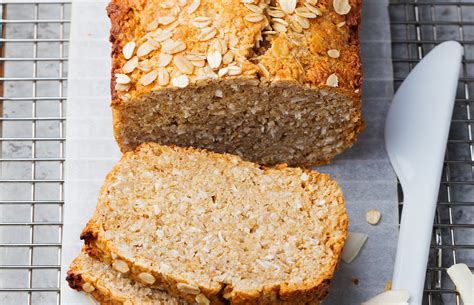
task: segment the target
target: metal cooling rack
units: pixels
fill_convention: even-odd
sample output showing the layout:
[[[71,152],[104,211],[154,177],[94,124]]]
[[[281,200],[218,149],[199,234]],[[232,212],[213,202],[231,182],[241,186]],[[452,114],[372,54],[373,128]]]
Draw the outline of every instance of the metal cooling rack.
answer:
[[[58,304],[60,289],[60,266],[62,233],[65,106],[66,81],[70,7],[70,1],[52,0],[46,1],[0,0],[0,30],[2,34],[0,41],[0,304]],[[441,41],[452,39],[462,42],[465,47],[466,56],[452,123],[440,193],[429,266],[427,270],[426,303],[436,305],[461,303],[446,275],[445,269],[456,262],[465,262],[474,267],[474,137],[473,133],[474,97],[474,1],[398,1],[392,0],[390,8],[392,28],[394,77],[396,88],[417,62],[432,48]]]
[[[0,304],[59,304],[61,242],[62,238],[63,184],[66,73],[69,27],[70,5],[68,1],[46,1],[0,0],[1,28],[0,49]]]
[[[446,269],[455,263],[467,263],[473,270],[474,264],[474,129],[474,1],[404,0],[390,0],[390,10],[392,41],[392,52],[395,88],[399,86],[409,72],[424,55],[436,45],[446,40],[457,40],[463,44],[465,51],[462,73],[459,84],[445,160],[432,241],[431,252],[427,273],[425,300],[426,304],[462,304],[446,274]]]

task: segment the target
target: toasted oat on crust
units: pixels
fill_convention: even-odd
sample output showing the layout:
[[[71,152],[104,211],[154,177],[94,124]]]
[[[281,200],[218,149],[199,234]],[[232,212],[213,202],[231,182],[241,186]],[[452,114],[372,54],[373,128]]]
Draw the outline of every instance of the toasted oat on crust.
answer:
[[[227,152],[239,155],[245,159],[267,165],[282,163],[305,166],[327,163],[337,154],[352,146],[363,127],[360,105],[362,74],[359,52],[358,30],[360,21],[361,0],[228,0],[112,0],[107,9],[111,20],[112,64],[112,78],[111,85],[115,135],[122,152],[131,151],[141,143],[152,142],[204,148],[218,152]]]
[[[147,287],[127,277],[123,274],[109,266],[109,265],[89,256],[84,250],[74,260],[71,264],[68,273],[67,280],[71,288],[91,294],[101,305],[133,305],[137,304],[148,305],[189,305],[190,303],[178,298],[171,296],[165,292]]]
[[[136,151],[127,153],[108,175],[100,193],[96,211],[81,235],[89,254],[113,266],[128,276],[146,285],[164,290],[187,301],[208,300],[213,304],[316,304],[325,297],[346,237],[348,221],[341,192],[337,184],[328,175],[283,165],[270,169],[243,160],[236,156],[189,148],[171,147],[151,143],[141,145]]]

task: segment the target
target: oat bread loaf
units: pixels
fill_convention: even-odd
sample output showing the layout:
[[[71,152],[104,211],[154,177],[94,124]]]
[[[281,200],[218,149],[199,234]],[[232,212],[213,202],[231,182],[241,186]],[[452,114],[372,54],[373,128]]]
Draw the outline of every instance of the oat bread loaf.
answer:
[[[307,166],[327,163],[337,154],[350,147],[363,127],[360,104],[362,75],[359,54],[358,30],[360,21],[361,0],[112,0],[107,9],[111,20],[112,64],[112,80],[111,85],[115,135],[122,152],[127,152],[146,142],[205,148],[214,151],[236,154],[248,160],[267,165],[286,163],[290,165]]]
[[[71,264],[68,273],[67,280],[71,288],[91,294],[102,305],[189,305],[190,303],[172,296],[165,292],[157,289],[153,289],[143,285],[127,277],[107,264],[89,256],[84,250],[74,260]]]
[[[267,168],[245,161],[234,155],[220,154],[196,149],[144,144],[134,152],[126,153],[109,174],[101,190],[96,211],[81,235],[89,254],[113,266],[117,270],[146,285],[168,291],[172,295],[201,304],[282,304],[317,304],[326,294],[346,237],[348,221],[341,192],[337,184],[327,175],[282,165],[275,168]]]

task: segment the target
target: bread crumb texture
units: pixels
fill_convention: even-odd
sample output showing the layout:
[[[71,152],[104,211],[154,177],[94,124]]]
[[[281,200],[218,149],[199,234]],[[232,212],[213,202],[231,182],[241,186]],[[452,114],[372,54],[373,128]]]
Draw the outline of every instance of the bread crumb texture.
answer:
[[[90,254],[122,271],[128,276],[145,285],[164,290],[173,295],[191,302],[218,304],[318,304],[326,295],[346,237],[348,221],[341,192],[337,184],[328,175],[281,165],[275,168],[267,168],[242,160],[236,156],[219,154],[197,149],[162,146],[156,144],[144,144],[134,152],[128,152],[109,174],[101,190],[96,212],[81,235]]]
[[[205,148],[219,152],[229,152],[240,155],[249,160],[265,164],[287,163],[294,165],[312,165],[326,163],[336,154],[351,146],[363,126],[360,110],[360,103],[362,75],[359,54],[358,28],[360,21],[361,0],[112,0],[107,9],[112,23],[111,34],[113,64],[111,88],[116,138],[123,152],[128,151],[147,141]]]
[[[85,251],[82,251],[78,257],[72,263],[68,272],[67,280],[71,288],[91,294],[102,304],[113,305],[133,305],[137,304],[156,305],[189,305],[190,303],[178,298],[171,296],[166,292],[151,288],[144,285],[111,268],[109,265],[89,256]]]

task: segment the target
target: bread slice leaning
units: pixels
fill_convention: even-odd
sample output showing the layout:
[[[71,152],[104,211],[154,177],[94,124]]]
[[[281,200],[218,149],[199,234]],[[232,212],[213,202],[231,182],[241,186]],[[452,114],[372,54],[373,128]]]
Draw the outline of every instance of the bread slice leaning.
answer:
[[[168,291],[172,295],[200,304],[315,304],[325,297],[346,238],[348,221],[340,188],[329,176],[312,171],[286,167],[266,168],[253,163],[242,161],[239,157],[189,148],[169,147],[156,144],[144,144],[134,152],[126,153],[109,174],[101,190],[96,211],[81,235],[90,254],[111,265],[120,272],[148,286]]]
[[[188,305],[189,303],[181,299],[171,296],[165,292],[147,287],[125,276],[121,273],[112,268],[107,264],[89,256],[84,250],[74,260],[71,264],[68,273],[67,280],[71,288],[89,293],[101,304],[116,305],[150,304],[159,305]]]

